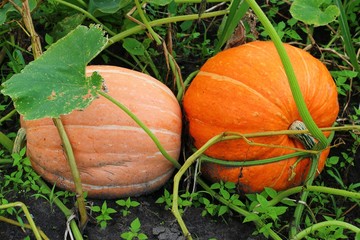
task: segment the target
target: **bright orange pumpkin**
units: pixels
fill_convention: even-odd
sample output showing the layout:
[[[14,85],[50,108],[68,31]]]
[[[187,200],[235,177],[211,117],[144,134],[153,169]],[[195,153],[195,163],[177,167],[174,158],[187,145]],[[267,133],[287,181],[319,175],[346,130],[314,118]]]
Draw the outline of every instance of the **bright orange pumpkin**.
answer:
[[[183,101],[184,108],[189,125],[189,132],[194,141],[195,148],[199,148],[207,142],[212,137],[225,131],[233,131],[241,133],[251,133],[282,130],[287,130],[294,121],[301,120],[291,92],[285,72],[277,52],[272,42],[264,41],[256,41],[221,52],[206,62],[186,92]],[[259,166],[241,167],[232,167],[210,163],[202,163],[202,174],[213,181],[230,181],[238,184],[239,189],[245,192],[258,192],[267,187],[271,187],[277,190],[281,190],[304,183],[310,165],[309,159],[302,160],[295,166],[296,158]],[[290,58],[302,92],[309,110],[314,120],[319,127],[330,127],[336,119],[339,109],[337,98],[337,89],[329,72],[322,63],[303,50],[286,44],[284,45]],[[247,161],[265,159],[285,155],[294,151],[288,149],[251,146],[241,140],[232,140],[215,144],[204,153],[213,158],[231,161]],[[287,135],[275,136],[249,139],[257,143],[281,145],[291,147],[304,148],[302,144]],[[322,151],[318,167],[319,172],[323,169],[329,150]],[[294,172],[296,177],[291,178]]]
[[[174,167],[169,161],[165,159],[151,139],[133,120],[114,104],[102,97],[100,97],[92,102],[90,106],[83,111],[75,111],[70,114],[61,117],[73,147],[84,190],[92,197],[109,198],[129,196],[134,196],[151,192],[159,188],[171,177]],[[97,71],[104,78],[109,94],[129,108],[153,132],[170,155],[177,160],[180,153],[182,120],[181,111],[177,100],[171,91],[165,85],[153,78],[142,73],[114,66],[89,66],[86,70],[87,75],[91,75],[92,71]],[[50,119],[23,122],[27,135],[27,153],[31,160],[33,168],[45,179],[59,187],[74,191],[74,186],[69,167],[66,160],[56,128]]]

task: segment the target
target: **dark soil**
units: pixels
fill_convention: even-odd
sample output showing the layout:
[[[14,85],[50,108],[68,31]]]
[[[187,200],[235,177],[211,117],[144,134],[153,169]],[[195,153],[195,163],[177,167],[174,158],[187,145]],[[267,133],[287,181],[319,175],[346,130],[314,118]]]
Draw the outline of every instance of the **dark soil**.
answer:
[[[139,202],[140,206],[130,209],[131,213],[124,218],[120,212],[111,215],[114,219],[109,222],[107,227],[103,231],[92,219],[88,224],[83,234],[84,239],[97,240],[108,240],[121,239],[121,233],[129,231],[130,224],[137,216],[141,223],[141,231],[147,235],[148,239],[177,240],[185,239],[175,218],[172,214],[170,210],[165,210],[163,204],[154,203],[164,193],[162,189],[152,194],[131,199]],[[184,215],[184,220],[194,239],[240,240],[256,240],[265,239],[261,236],[251,236],[256,227],[252,223],[244,224],[241,217],[229,217],[221,218],[201,217],[202,208],[188,208]],[[36,224],[47,236],[50,240],[64,239],[64,235],[66,230],[66,220],[64,215],[55,205],[51,208],[49,202],[40,198],[28,197],[32,194],[27,193],[26,196],[16,196],[15,201],[22,201],[28,206],[31,213]],[[30,230],[23,231],[21,228],[0,221],[0,239],[13,240],[18,240],[23,239],[29,235],[31,239],[35,239]],[[107,200],[108,206],[118,210],[122,208],[111,200]],[[100,200],[88,199],[88,203],[92,202],[96,205],[101,205],[104,200]],[[26,221],[25,217],[21,212],[20,216]]]

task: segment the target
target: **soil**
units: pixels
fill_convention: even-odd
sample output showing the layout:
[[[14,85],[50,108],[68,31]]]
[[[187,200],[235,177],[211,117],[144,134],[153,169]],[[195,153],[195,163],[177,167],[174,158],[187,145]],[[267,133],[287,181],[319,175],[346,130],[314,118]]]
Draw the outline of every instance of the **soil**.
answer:
[[[102,229],[96,224],[94,219],[89,221],[83,234],[84,239],[95,240],[108,240],[121,239],[121,233],[129,231],[130,224],[137,216],[141,223],[141,232],[147,235],[148,239],[161,240],[183,240],[185,239],[175,218],[172,214],[170,210],[165,210],[164,205],[155,203],[158,198],[163,195],[163,188],[149,195],[131,198],[131,199],[140,202],[139,206],[130,209],[131,213],[124,218],[120,212],[110,215],[114,218],[108,224],[106,228]],[[256,227],[251,223],[244,224],[241,217],[236,216],[221,218],[213,218],[209,216],[201,217],[202,208],[189,207],[186,211],[183,218],[194,239],[240,240],[258,240],[265,239],[262,235],[254,236],[252,234]],[[52,240],[64,239],[64,235],[66,230],[66,220],[64,215],[55,205],[51,208],[50,204],[44,199],[40,198],[28,197],[32,194],[28,194],[21,196],[18,195],[14,201],[22,201],[27,205],[37,226]],[[21,228],[0,221],[0,239],[15,240],[23,239],[27,236],[31,236],[31,239],[35,239],[30,230],[23,231]],[[122,208],[112,200],[107,200],[108,207],[114,208],[118,210]],[[101,206],[104,200],[88,199],[88,203],[93,203]],[[21,212],[20,216],[26,219]]]

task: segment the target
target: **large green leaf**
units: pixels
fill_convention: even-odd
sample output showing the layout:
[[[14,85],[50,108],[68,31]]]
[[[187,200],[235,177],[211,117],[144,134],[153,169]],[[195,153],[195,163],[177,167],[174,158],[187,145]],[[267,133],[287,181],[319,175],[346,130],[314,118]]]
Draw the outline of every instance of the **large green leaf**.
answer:
[[[339,17],[339,8],[334,5],[329,5],[326,0],[294,0],[291,6],[290,11],[291,15],[296,19],[301,21],[307,24],[312,24],[316,26],[320,26],[325,25],[335,20],[338,15]]]
[[[49,117],[56,118],[63,114],[67,114],[76,109],[83,109],[87,107],[96,96],[102,85],[102,77],[95,73],[90,77],[85,77],[85,67],[104,47],[107,41],[102,30],[96,26],[88,28],[84,26],[79,26],[54,44],[40,57],[36,60],[28,64],[20,73],[15,75],[3,84],[4,89],[1,91],[5,95],[9,95],[13,100],[16,108],[27,120]]]

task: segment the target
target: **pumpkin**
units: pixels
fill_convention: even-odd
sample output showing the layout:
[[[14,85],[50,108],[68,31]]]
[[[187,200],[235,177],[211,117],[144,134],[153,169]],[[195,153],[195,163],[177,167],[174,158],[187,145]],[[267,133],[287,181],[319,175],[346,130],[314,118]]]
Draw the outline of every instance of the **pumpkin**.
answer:
[[[89,107],[82,111],[75,111],[70,114],[61,117],[64,126],[72,145],[82,181],[83,190],[88,192],[88,196],[100,198],[110,198],[141,195],[151,192],[159,188],[171,177],[174,167],[160,152],[152,140],[132,119],[113,103],[100,96],[91,103]],[[154,133],[170,156],[177,160],[179,156],[181,141],[182,117],[179,103],[169,88],[157,80],[142,73],[114,66],[87,66],[86,71],[87,76],[96,70],[104,79],[108,94],[126,106]],[[71,173],[61,145],[61,141],[57,131],[51,119],[44,119],[21,122],[27,133],[27,153],[36,172],[40,174],[43,178],[59,187],[74,191],[74,186]]]
[[[205,63],[191,83],[183,98],[183,105],[188,123],[189,133],[196,148],[200,148],[212,137],[226,131],[238,132],[244,134],[270,131],[287,130],[292,123],[301,119],[293,98],[284,69],[279,56],[273,43],[268,41],[256,41],[220,52]],[[228,181],[236,183],[241,191],[248,193],[261,191],[266,187],[270,187],[276,190],[282,190],[305,183],[311,160],[305,159],[297,162],[298,158],[291,158],[283,161],[262,165],[243,167],[234,167],[204,162],[202,164],[202,174],[212,181]],[[284,44],[292,64],[307,106],[316,124],[320,127],[330,127],[336,119],[339,109],[337,98],[337,89],[329,72],[321,62],[303,50],[289,45]],[[272,158],[285,155],[295,151],[287,148],[272,148],[264,146],[251,146],[242,139],[220,142],[208,148],[204,155],[218,159],[229,161],[248,161]],[[294,148],[305,148],[300,142],[287,135],[252,138],[250,140],[257,143],[279,145]],[[322,170],[329,151],[327,148],[321,154],[318,166],[318,173]]]

